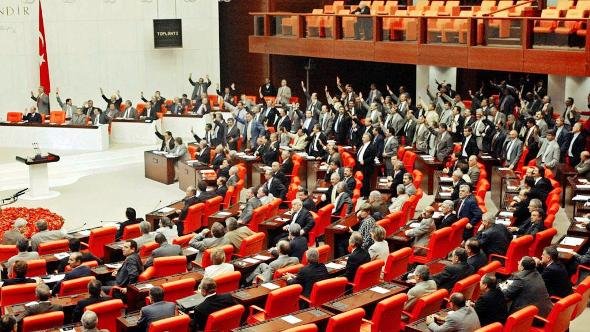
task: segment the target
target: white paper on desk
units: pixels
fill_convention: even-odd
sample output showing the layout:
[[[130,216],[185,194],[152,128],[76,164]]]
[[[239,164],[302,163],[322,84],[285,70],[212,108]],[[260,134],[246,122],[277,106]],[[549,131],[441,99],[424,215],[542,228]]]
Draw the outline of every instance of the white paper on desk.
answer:
[[[248,258],[243,259],[244,262],[252,264],[256,264],[260,262],[261,261],[253,258],[248,257]]]
[[[197,249],[189,246],[185,248],[183,249],[185,250],[193,253],[197,253],[198,251]]]
[[[90,234],[90,230],[82,230],[78,232],[80,235],[85,236],[89,236]]]
[[[492,159],[492,157],[488,155],[481,155],[480,157],[483,159]]]
[[[579,189],[590,189],[590,184],[580,184],[576,185],[576,188]]]
[[[588,180],[582,178],[578,178],[580,179],[577,179],[580,183],[585,184],[586,184],[590,183]]]
[[[451,182],[453,181],[452,177],[441,176],[439,179],[439,182]]]
[[[330,263],[325,264],[326,268],[335,269],[335,270],[344,269],[345,267],[345,265],[340,264],[332,262],[328,262]]]
[[[289,211],[284,212],[285,215],[292,215],[292,211],[289,210]]]
[[[518,186],[516,186],[508,185],[507,188],[508,191],[514,191],[518,190]]]
[[[119,269],[122,265],[121,263],[117,263],[111,264],[113,263],[109,263],[105,264],[106,267],[112,269]]]
[[[507,211],[502,211],[498,214],[502,217],[511,217],[513,216],[513,212]]]
[[[587,223],[590,222],[590,218],[582,217],[574,217],[575,221],[583,223]]]
[[[231,212],[221,211],[217,213],[217,215],[222,216],[230,216],[232,213]]]
[[[590,200],[590,196],[586,195],[575,195],[572,199],[572,201],[586,201]]]
[[[442,212],[436,211],[434,212],[432,217],[436,219],[439,218],[443,217],[445,215]]]
[[[120,228],[120,224],[115,222],[105,222],[101,225],[103,225],[103,227],[115,227]]]
[[[282,222],[286,222],[290,220],[291,219],[285,218],[276,218],[275,220]]]
[[[334,227],[338,229],[347,229],[348,227],[344,225],[335,225]]]
[[[301,322],[302,320],[297,318],[297,317],[291,315],[287,315],[280,318],[290,324],[297,324]]]
[[[501,224],[506,226],[510,226],[511,223],[510,220],[502,219],[496,219],[496,223]]]
[[[411,228],[416,228],[420,226],[420,223],[418,222],[412,222],[414,223],[410,223],[409,226]]]
[[[390,181],[386,178],[380,178],[379,181],[381,183],[387,183]]]
[[[570,254],[574,254],[575,252],[575,251],[569,248],[558,247],[556,248],[558,252]]]
[[[174,209],[170,207],[164,207],[160,209],[159,208],[158,212],[163,213],[168,213],[174,211]]]
[[[439,192],[439,195],[442,197],[450,197],[452,196],[452,192]]]
[[[507,171],[511,169],[507,167],[506,167],[499,167],[498,170],[503,171]]]
[[[381,294],[385,294],[389,292],[389,290],[385,288],[378,286],[376,286],[369,289],[372,291]]]
[[[55,275],[48,276],[50,277],[48,278],[42,278],[42,279],[45,283],[49,283],[56,282],[63,280],[65,276],[65,274],[59,274]]]
[[[150,289],[154,287],[155,286],[149,283],[146,284],[144,284],[137,287],[137,288],[141,290],[142,289]]]
[[[451,186],[441,186],[441,190],[445,192],[451,192],[453,191],[453,187]]]
[[[259,260],[266,260],[271,259],[271,256],[260,255],[256,255],[252,258]]]
[[[267,283],[265,283],[261,284],[261,286],[270,290],[272,290],[280,288],[281,287],[273,283],[269,282]]]
[[[328,169],[328,165],[322,165],[317,168],[322,171],[326,171]]]
[[[70,256],[70,254],[66,252],[61,252],[63,253],[57,253],[53,255],[59,260],[63,259]]]
[[[326,192],[330,189],[326,187],[316,187],[315,191],[316,190],[318,192]]]
[[[583,243],[584,239],[575,237],[566,236],[561,242],[560,244],[564,245],[573,246],[577,246]]]

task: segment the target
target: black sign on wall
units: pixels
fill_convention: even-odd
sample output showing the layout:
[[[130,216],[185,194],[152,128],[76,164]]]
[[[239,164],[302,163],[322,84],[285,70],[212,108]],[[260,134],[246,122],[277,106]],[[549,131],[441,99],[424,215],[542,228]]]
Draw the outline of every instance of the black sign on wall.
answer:
[[[182,24],[181,19],[153,19],[154,33],[154,48],[170,48],[177,47],[182,48],[183,45],[182,40]]]

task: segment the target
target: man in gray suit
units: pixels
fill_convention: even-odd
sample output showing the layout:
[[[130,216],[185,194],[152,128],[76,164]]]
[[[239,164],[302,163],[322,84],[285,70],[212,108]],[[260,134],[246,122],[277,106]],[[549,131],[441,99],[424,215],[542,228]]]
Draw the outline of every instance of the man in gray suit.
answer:
[[[331,113],[328,105],[322,105],[321,108],[319,119],[319,123],[321,127],[323,133],[328,137],[332,134],[334,125],[334,117],[332,113]]]
[[[56,89],[56,97],[57,101],[61,108],[66,114],[66,118],[71,118],[78,108],[74,105],[73,104],[71,98],[67,98],[65,102],[66,103],[63,103],[60,97],[59,93],[59,89],[60,88]]]
[[[189,243],[190,246],[200,251],[195,260],[196,262],[200,262],[202,258],[202,253],[207,249],[217,247],[223,245],[224,243],[225,228],[221,223],[216,222],[211,226],[211,230],[206,228],[192,238]],[[209,232],[212,236],[208,237]]]
[[[63,309],[60,305],[54,304],[50,301],[51,295],[51,291],[47,285],[43,283],[41,283],[36,286],[35,293],[38,300],[33,302],[27,303],[24,307],[24,311],[16,317],[17,321],[21,322],[24,317],[31,316],[51,312],[58,311],[62,311]]]
[[[537,155],[537,166],[543,166],[552,170],[554,170],[559,162],[560,158],[560,148],[555,138],[555,130],[552,129],[547,131],[546,138],[541,138],[542,143],[539,151]]]
[[[506,115],[503,113],[498,111],[497,107],[496,106],[492,106],[490,111],[490,115],[488,117],[491,122],[495,125],[499,124],[497,123],[502,123],[502,124],[506,123]]]
[[[146,269],[153,264],[153,260],[159,257],[178,256],[182,255],[182,249],[179,245],[175,244],[171,244],[167,242],[166,238],[163,233],[158,233],[155,237],[155,242],[159,244],[159,248],[153,250],[150,256],[146,262],[144,266]]]
[[[137,244],[138,248],[140,248],[145,244],[151,242],[153,242],[155,238],[155,234],[151,234],[152,228],[151,224],[150,223],[146,221],[142,221],[139,225],[140,230],[142,235],[139,237],[133,239]]]
[[[434,148],[431,155],[435,156],[437,160],[441,161],[445,161],[451,154],[454,146],[451,134],[447,130],[447,125],[444,123],[440,123],[438,127],[438,134],[433,128],[429,127],[429,129],[433,135],[436,135],[434,142]]]
[[[500,287],[507,301],[512,301],[509,313],[509,315],[529,305],[535,305],[539,310],[539,316],[543,317],[547,317],[552,308],[552,304],[542,276],[537,270],[535,260],[527,255],[520,260],[518,267],[518,272],[514,273],[512,277],[503,284]]]
[[[69,236],[62,230],[48,230],[47,222],[43,219],[39,219],[36,223],[36,227],[39,233],[34,234],[31,238],[31,246],[34,251],[36,251],[40,243],[58,240],[69,238]]]
[[[149,294],[152,304],[144,307],[140,310],[140,316],[137,324],[139,331],[147,331],[150,324],[155,321],[166,318],[175,316],[176,312],[176,304],[172,302],[164,301],[164,290],[160,287],[157,286],[150,289]]]
[[[398,140],[392,133],[393,129],[388,128],[384,128],[385,139],[384,144],[383,154],[382,154],[385,165],[386,170],[386,174],[392,174],[393,170],[393,166],[391,158],[392,156],[397,155],[397,152],[399,144]]]
[[[277,243],[276,248],[278,252],[278,256],[275,260],[268,264],[262,262],[246,279],[247,284],[251,283],[257,279],[261,282],[267,282],[271,280],[275,271],[278,269],[292,265],[300,263],[297,257],[289,257],[290,245],[288,241],[282,240]]]
[[[415,143],[415,146],[418,151],[427,152],[428,150],[428,140],[430,133],[425,122],[424,116],[420,116],[417,120],[417,126],[416,124],[415,134],[413,138],[413,143]]]
[[[430,278],[429,266],[425,265],[418,265],[415,269],[413,273],[408,277],[408,279],[415,282],[415,286],[409,289],[407,293],[408,299],[404,306],[404,311],[411,311],[417,299],[434,292],[438,289],[435,281]]]
[[[12,271],[13,264],[17,261],[25,261],[25,262],[30,260],[39,259],[39,254],[35,251],[27,252],[29,244],[27,238],[22,239],[18,240],[17,244],[18,254],[15,255],[9,258],[5,265],[6,265],[8,272]]]
[[[11,229],[4,232],[1,244],[4,245],[13,245],[17,244],[20,239],[26,239],[24,235],[27,229],[27,221],[23,218],[17,218],[14,222]]]
[[[37,108],[40,114],[44,115],[48,115],[49,113],[50,107],[49,96],[46,94],[43,86],[39,86],[38,89],[37,96],[35,96],[33,91],[31,91],[31,99],[35,101],[37,104]]]
[[[429,239],[431,234],[436,230],[436,226],[432,217],[434,213],[434,207],[429,206],[424,209],[421,215],[419,223],[417,227],[412,228],[405,231],[405,236],[414,237],[413,246],[419,246],[424,247],[428,246]]]
[[[117,117],[119,118],[128,119],[136,119],[137,117],[137,113],[136,109],[132,106],[132,104],[130,100],[126,100],[125,103],[125,110],[121,111],[118,115]]]
[[[289,104],[289,102],[291,98],[291,90],[289,86],[287,86],[287,81],[284,79],[281,80],[281,85],[278,89],[276,99],[276,103],[279,103],[283,105]]]
[[[194,88],[191,96],[191,100],[200,101],[201,99],[202,94],[207,94],[207,90],[208,88],[211,84],[211,80],[210,80],[208,75],[205,76],[207,83],[203,78],[199,78],[197,82],[192,81],[192,74],[193,73],[189,74],[189,82]]]
[[[509,132],[509,136],[504,143],[502,151],[502,157],[505,161],[506,166],[511,169],[515,169],[518,162],[522,154],[522,141],[519,140],[517,131],[513,130]]]
[[[580,155],[581,161],[577,166],[576,164],[576,170],[578,174],[578,178],[582,178],[590,181],[590,152],[586,151],[582,151]]]
[[[261,206],[261,203],[259,199],[256,194],[256,190],[253,186],[247,190],[247,200],[246,204],[239,217],[238,222],[239,224],[246,225],[250,222],[252,216],[253,210]]]
[[[477,163],[477,156],[473,155],[469,157],[468,162],[468,166],[469,166],[468,170],[467,175],[470,181],[469,181],[472,187],[475,187],[479,178],[481,172]]]
[[[436,332],[459,331],[463,332],[473,331],[481,327],[477,313],[471,306],[466,306],[466,301],[463,294],[458,292],[452,294],[450,298],[451,306],[452,311],[444,319],[444,324],[440,325],[436,323],[435,316],[436,314],[427,316],[426,321],[428,325],[428,330]]]

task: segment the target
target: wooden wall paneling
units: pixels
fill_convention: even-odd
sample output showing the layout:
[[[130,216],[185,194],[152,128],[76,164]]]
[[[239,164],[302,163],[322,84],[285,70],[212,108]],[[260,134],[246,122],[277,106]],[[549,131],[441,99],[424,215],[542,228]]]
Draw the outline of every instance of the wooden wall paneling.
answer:
[[[436,66],[455,67],[468,67],[468,48],[463,46],[458,46],[434,44],[420,44],[418,47],[418,51],[417,64],[424,64]]]
[[[485,47],[473,47],[469,48],[468,63],[468,68],[474,69],[497,70],[523,72],[523,50],[520,48],[509,48],[489,47]]]

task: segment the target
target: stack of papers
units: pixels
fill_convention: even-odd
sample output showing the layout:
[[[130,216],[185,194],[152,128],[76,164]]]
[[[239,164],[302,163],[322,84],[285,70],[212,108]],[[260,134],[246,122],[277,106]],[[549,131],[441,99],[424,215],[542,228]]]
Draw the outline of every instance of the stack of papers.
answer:
[[[590,222],[590,218],[582,217],[574,217],[575,221],[579,222],[586,223]]]
[[[254,258],[258,260],[268,260],[272,258],[271,256],[259,255],[255,255]]]
[[[63,259],[70,256],[70,254],[66,252],[61,252],[63,253],[57,253],[53,255],[59,260]]]
[[[510,220],[506,219],[496,219],[496,223],[501,224],[506,226],[510,226],[511,223]]]
[[[281,287],[273,283],[269,282],[267,283],[265,283],[261,284],[261,287],[268,288],[266,289],[272,290],[280,288]]]
[[[228,216],[232,214],[233,213],[225,211],[221,211],[217,213],[220,216]]]
[[[499,167],[498,170],[503,171],[508,171],[511,169],[507,167]]]
[[[104,265],[108,268],[115,269],[119,269],[122,265],[121,263],[111,264],[108,263]]]
[[[162,213],[166,214],[164,213],[168,213],[174,211],[174,209],[170,207],[164,207],[159,210],[158,211],[158,212]]]
[[[253,258],[248,257],[248,258],[243,259],[244,262],[252,264],[256,264],[260,262],[261,261]]]
[[[586,195],[576,195],[571,199],[574,201],[586,201],[590,200],[590,196]]]
[[[332,262],[330,262],[324,265],[327,266],[325,267],[336,270],[343,269],[345,268],[345,265],[340,264]]]
[[[513,216],[513,212],[507,211],[503,211],[499,213],[500,216],[505,217],[511,217]]]
[[[584,239],[582,238],[578,238],[574,237],[566,236],[561,242],[560,244],[570,246],[577,246],[583,243],[584,241]]]
[[[435,219],[443,217],[445,215],[442,212],[436,211],[433,214],[433,218],[435,218]]]
[[[453,190],[452,186],[441,186],[441,190],[447,192],[452,192]]]
[[[378,286],[376,286],[369,289],[372,291],[381,294],[385,294],[389,292],[389,290],[385,288]]]
[[[451,182],[453,181],[452,177],[441,176],[439,179],[440,182]]]
[[[450,198],[452,196],[452,192],[439,192],[439,195],[442,197],[446,197]]]
[[[558,252],[563,253],[570,254],[574,254],[575,252],[575,251],[569,248],[558,247],[556,248]]]
[[[297,324],[301,322],[302,320],[297,318],[297,317],[290,315],[286,315],[288,316],[284,316],[280,318],[290,324]]]
[[[318,187],[317,186],[316,191],[321,192],[326,192],[330,189],[329,188],[323,187]]]
[[[580,184],[576,185],[576,188],[579,189],[590,189],[590,184]]]

